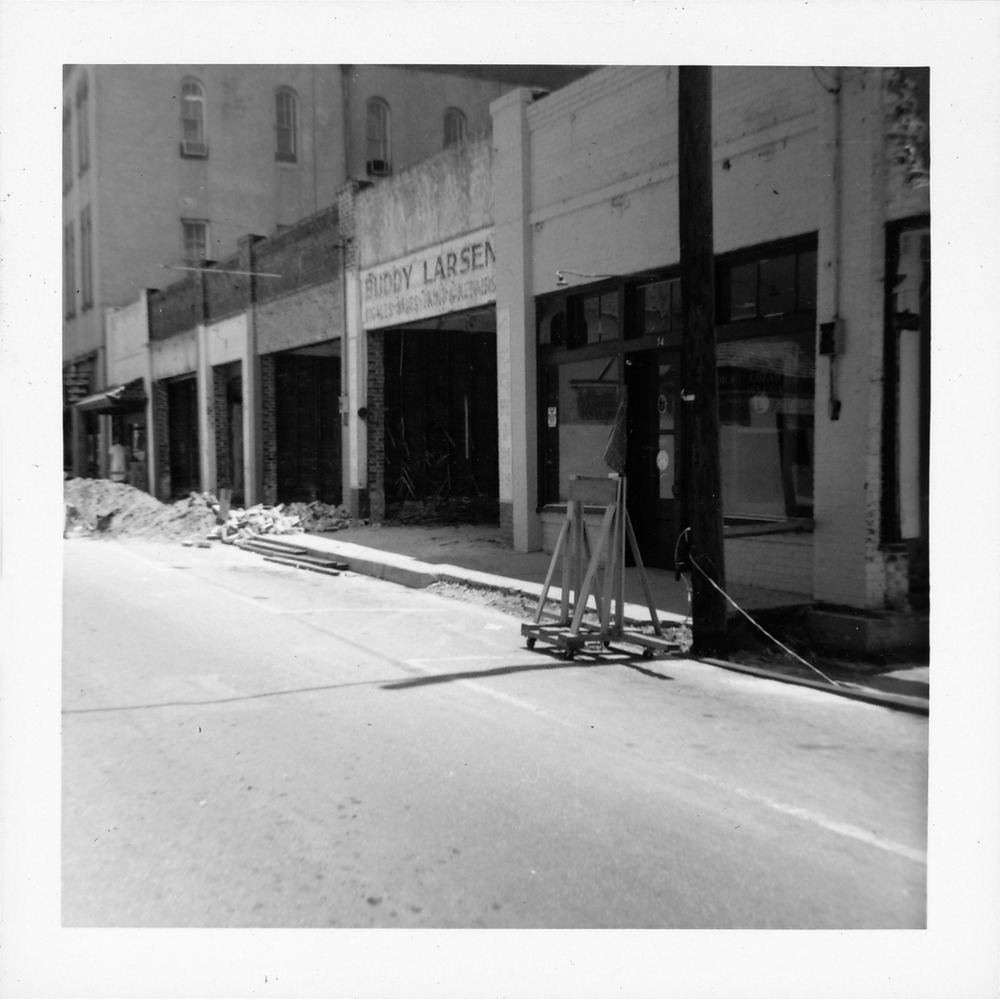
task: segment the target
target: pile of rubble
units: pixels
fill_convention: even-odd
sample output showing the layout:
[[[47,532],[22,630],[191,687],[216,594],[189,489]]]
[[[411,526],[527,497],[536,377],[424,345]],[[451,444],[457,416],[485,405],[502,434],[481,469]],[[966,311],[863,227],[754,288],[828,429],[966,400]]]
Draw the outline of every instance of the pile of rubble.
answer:
[[[64,500],[66,508],[65,537],[91,534],[122,535],[161,540],[182,540],[187,544],[206,544],[215,539],[244,540],[263,535],[277,535],[309,532],[316,533],[336,531],[351,525],[350,515],[343,508],[317,502],[270,506],[261,503],[248,508],[230,508],[223,519],[223,509],[219,499],[211,493],[193,493],[171,504],[164,504],[149,494],[125,484],[103,479],[76,479],[64,482]]]
[[[307,503],[291,503],[284,506],[285,514],[299,516],[304,530],[309,533],[323,533],[336,531],[350,527],[353,523],[350,513],[345,507],[325,504],[318,501]]]
[[[224,523],[219,523],[209,533],[208,538],[222,538],[226,540],[243,540],[262,535],[277,535],[301,533],[303,529],[299,516],[286,514],[282,505],[271,507],[261,503],[248,508],[231,508]],[[219,502],[209,494],[206,494],[217,520],[221,519]]]
[[[242,540],[262,535],[277,535],[306,532],[313,533],[331,532],[350,526],[352,522],[349,513],[342,508],[315,501],[309,504],[303,503],[280,504],[274,507],[258,504],[247,509],[235,508],[229,510],[225,523],[212,532],[212,537],[220,536],[228,540]],[[218,502],[213,499],[213,509],[217,514],[221,511]]]
[[[88,479],[76,478],[64,482],[64,499],[66,510],[64,536],[98,533],[114,536],[123,535],[170,540],[192,537],[205,537],[207,531],[215,525],[216,515],[202,497],[195,493],[172,504],[164,504],[149,494],[125,484],[103,479]]]
[[[483,497],[447,496],[422,501],[416,500],[406,500],[397,504],[390,504],[387,510],[386,523],[403,525],[416,524],[420,525],[451,524],[495,524],[499,516],[498,502],[495,498]]]

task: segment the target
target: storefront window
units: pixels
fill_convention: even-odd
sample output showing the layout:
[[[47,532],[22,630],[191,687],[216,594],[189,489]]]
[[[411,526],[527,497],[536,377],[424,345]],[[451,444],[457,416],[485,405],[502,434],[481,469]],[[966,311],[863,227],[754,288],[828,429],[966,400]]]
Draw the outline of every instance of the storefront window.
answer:
[[[536,304],[536,316],[538,332],[538,342],[540,346],[564,346],[566,342],[566,306],[565,299],[560,297],[553,299],[541,299]]]
[[[794,256],[787,255],[760,261],[760,312],[765,317],[776,316],[796,311],[796,260]]]
[[[652,503],[676,500],[692,502],[684,476],[690,425],[676,401],[683,390],[683,321],[680,278],[674,271],[624,280],[616,290],[603,285],[536,300],[539,367],[539,494],[542,504],[566,502],[570,475],[603,476],[610,471],[603,459],[621,391],[627,386],[630,495]],[[716,267],[720,445],[724,515],[728,524],[810,519],[813,512],[813,479],[817,257],[813,235],[744,250],[720,260]]]
[[[571,299],[569,304],[570,332],[569,346],[576,347],[618,339],[619,333],[618,293],[612,292]]]
[[[730,274],[729,289],[729,314],[727,318],[731,321],[736,321],[756,316],[757,294],[757,263],[751,263],[732,267]]]
[[[604,357],[564,364],[558,367],[552,386],[554,398],[548,399],[547,422],[552,430],[557,430],[558,450],[558,501],[567,500],[570,475],[605,476],[611,471],[604,462],[603,457],[614,420],[618,401],[618,359]]]
[[[633,335],[650,335],[678,332],[682,329],[682,319],[680,285],[680,278],[671,278],[654,282],[637,288],[635,293],[638,319]]]
[[[812,516],[814,357],[811,334],[803,333],[720,343],[717,348],[720,406],[720,450],[724,511],[727,518],[750,519],[781,519]]]
[[[814,311],[816,304],[816,250],[810,249],[796,252],[787,252],[723,264],[720,269],[719,321],[723,323],[757,319],[765,319]]]

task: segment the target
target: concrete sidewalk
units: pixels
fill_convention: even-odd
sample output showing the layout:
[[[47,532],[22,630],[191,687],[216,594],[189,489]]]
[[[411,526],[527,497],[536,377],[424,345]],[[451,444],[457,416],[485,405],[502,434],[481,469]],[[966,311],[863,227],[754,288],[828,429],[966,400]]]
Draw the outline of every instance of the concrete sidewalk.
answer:
[[[377,525],[350,527],[331,534],[304,534],[261,537],[262,542],[300,548],[347,564],[351,571],[414,588],[447,583],[507,593],[538,601],[552,557],[544,552],[517,552],[507,546],[498,527],[490,525],[417,525]],[[803,677],[800,670],[784,672],[712,660],[711,665],[784,682],[800,684],[861,700],[926,713],[929,695],[929,668],[925,665],[900,664],[899,668],[874,675],[858,671],[841,672],[836,686],[823,682],[819,676]],[[645,569],[658,617],[669,627],[688,621],[690,610],[686,581],[668,569]],[[734,586],[727,588],[731,598],[748,613],[807,606],[810,601],[798,594]],[[625,569],[625,619],[632,624],[649,624],[650,617],[637,568]],[[558,571],[549,598],[558,598]]]

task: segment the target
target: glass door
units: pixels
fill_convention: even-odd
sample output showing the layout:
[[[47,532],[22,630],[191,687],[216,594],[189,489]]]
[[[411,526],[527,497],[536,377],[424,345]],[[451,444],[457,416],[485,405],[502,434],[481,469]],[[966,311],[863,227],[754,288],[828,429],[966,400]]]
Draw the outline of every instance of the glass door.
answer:
[[[676,542],[682,528],[680,459],[682,454],[680,408],[680,351],[655,350],[628,354],[625,363],[625,382],[628,395],[628,442],[627,447],[628,509],[644,564],[652,567],[673,568]]]

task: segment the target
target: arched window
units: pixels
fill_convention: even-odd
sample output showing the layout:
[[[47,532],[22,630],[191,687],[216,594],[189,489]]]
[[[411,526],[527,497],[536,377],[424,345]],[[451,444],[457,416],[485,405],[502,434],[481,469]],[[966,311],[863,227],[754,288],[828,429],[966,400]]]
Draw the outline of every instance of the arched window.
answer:
[[[189,157],[207,157],[207,145],[205,131],[205,98],[204,89],[199,81],[189,78],[182,82],[181,95],[182,155]]]
[[[380,98],[373,98],[367,102],[366,125],[366,171],[371,176],[385,176],[391,173],[390,124],[390,114],[388,104]]]
[[[285,162],[297,162],[297,99],[294,91],[289,88],[279,88],[276,92],[276,159]]]
[[[78,131],[78,167],[80,175],[86,171],[89,165],[89,112],[88,108],[89,94],[87,77],[83,76],[78,85],[76,95],[77,121]]]
[[[62,176],[64,193],[72,187],[73,179],[72,154],[72,112],[68,102],[63,111],[62,156]]]
[[[464,146],[466,135],[466,119],[464,113],[456,107],[451,107],[446,110],[444,117],[444,148]]]

